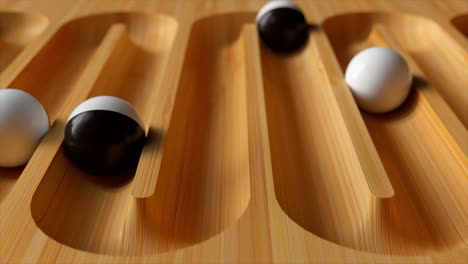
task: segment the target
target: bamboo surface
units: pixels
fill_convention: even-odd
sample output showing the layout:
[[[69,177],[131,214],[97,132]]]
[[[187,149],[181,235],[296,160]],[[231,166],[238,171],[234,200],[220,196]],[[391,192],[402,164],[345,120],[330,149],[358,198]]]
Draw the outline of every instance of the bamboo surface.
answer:
[[[0,0],[0,88],[17,88],[31,93],[44,105],[51,121],[51,128],[26,166],[12,169],[0,168],[0,263],[63,262],[69,263],[216,262],[468,263],[468,110],[468,3],[463,0],[432,1],[414,0],[357,0],[297,1],[312,27],[308,44],[300,51],[288,55],[275,53],[260,44],[254,22],[256,13],[266,1],[195,0],[191,1],[135,0],[63,1]],[[149,138],[133,171],[105,179],[86,174],[69,161],[62,149],[64,127],[69,114],[82,101],[97,95],[119,96],[134,105],[142,118]],[[397,50],[409,63],[413,76],[412,93],[402,107],[388,114],[368,114],[357,107],[344,80],[344,72],[350,59],[361,50],[372,46],[385,46]]]

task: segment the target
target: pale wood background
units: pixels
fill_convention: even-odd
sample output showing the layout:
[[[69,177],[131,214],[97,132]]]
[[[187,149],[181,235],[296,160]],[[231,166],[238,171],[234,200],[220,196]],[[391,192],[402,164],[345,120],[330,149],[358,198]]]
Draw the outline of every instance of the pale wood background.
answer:
[[[58,1],[0,0],[0,88],[12,87],[26,90],[38,98],[47,110],[53,125],[26,168],[0,169],[0,262],[165,262],[255,262],[468,263],[467,101],[468,83],[467,26],[468,2],[461,0],[440,1],[398,0],[360,0],[298,1],[310,23],[321,26],[312,30],[307,48],[290,56],[273,54],[259,43],[253,22],[256,13],[265,1],[174,1],[142,0]],[[135,105],[147,126],[151,139],[143,151],[138,168],[116,180],[99,180],[76,169],[61,151],[65,121],[74,107],[87,98],[102,94],[118,95]],[[390,46],[403,54],[418,80],[407,103],[397,111],[386,115],[371,115],[358,110],[343,80],[343,71],[351,57],[363,48],[376,45]]]

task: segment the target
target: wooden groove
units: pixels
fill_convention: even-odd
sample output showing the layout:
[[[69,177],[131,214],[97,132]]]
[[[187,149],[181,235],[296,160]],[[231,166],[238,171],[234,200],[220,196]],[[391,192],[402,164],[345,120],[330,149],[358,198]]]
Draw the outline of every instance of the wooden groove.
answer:
[[[119,46],[121,46],[127,39],[126,25],[118,23],[111,26],[103,38],[101,42],[92,55],[80,76],[72,88],[67,100],[63,104],[61,108],[58,112],[62,114],[60,117],[62,121],[66,121],[73,108],[77,106],[82,100],[86,98],[94,86],[106,64],[114,53],[120,50]]]
[[[2,73],[15,58],[32,42],[45,31],[49,23],[48,19],[41,15],[17,12],[5,12],[0,11],[0,73]],[[0,87],[6,86],[2,83],[0,83]],[[0,81],[5,78],[0,76]]]
[[[167,53],[171,48],[178,24],[170,17],[162,15],[148,15],[136,13],[113,13],[87,17],[76,21],[68,30],[73,33],[75,29],[85,28],[89,34],[82,37],[98,40],[102,39],[73,89],[74,94],[61,110],[62,113],[69,113],[76,105],[87,97],[110,95],[119,97],[134,105],[145,123],[148,122],[154,101],[155,82],[160,76],[160,70],[167,60]],[[111,228],[120,220],[127,221],[125,215],[129,212],[128,221],[147,220],[145,215],[141,220],[137,213],[142,209],[128,192],[134,170],[110,178],[97,178],[82,171],[71,163],[60,148],[51,163],[33,197],[31,207],[32,216],[37,224],[47,235],[76,248],[82,248],[91,251],[110,252],[117,241],[108,240],[95,234],[102,242],[93,248],[87,244],[89,232],[96,225],[103,226],[110,223],[106,228]],[[114,217],[108,218],[97,217],[105,207],[115,212]],[[82,42],[77,49],[87,49],[88,42]],[[56,216],[63,220],[59,226],[53,223]],[[127,254],[121,248],[115,254]],[[140,22],[140,27],[135,27],[135,22]],[[107,31],[103,39],[99,35]],[[95,28],[89,28],[90,24],[95,24]],[[79,234],[75,234],[75,230],[81,230]],[[59,215],[65,211],[66,215]],[[64,234],[69,236],[64,238]]]
[[[456,162],[461,168],[465,167],[467,163],[466,158],[468,146],[468,133],[466,129],[437,91],[430,83],[424,83],[421,90],[417,83],[412,85],[417,90],[418,96],[422,96],[421,100],[421,104],[425,104],[428,108],[426,110],[429,115],[437,117],[432,121],[436,127],[432,128],[437,131],[440,136],[444,137],[447,144],[452,146],[451,154]],[[376,24],[373,27],[368,40],[373,45],[377,45],[391,48],[401,54],[409,64],[413,75],[423,80],[427,80],[425,74],[413,59],[399,44],[388,30],[381,24]],[[452,198],[452,202],[455,203],[456,211],[461,214],[463,220],[459,223],[468,223],[468,213],[462,204],[462,199]],[[459,189],[455,186],[463,183],[463,177],[459,179],[459,183],[449,187],[444,183],[444,188],[450,188]],[[421,82],[417,78],[414,82]],[[461,189],[457,191],[463,192]],[[462,157],[465,156],[465,161]]]
[[[89,60],[83,71],[80,75],[67,98],[63,103],[56,117],[58,125],[63,131],[65,127],[65,123],[73,108],[85,99],[94,85],[113,52],[115,52],[116,48],[122,41],[126,40],[126,29],[124,24],[116,24],[111,26]],[[48,206],[47,201],[34,201],[38,206],[32,207],[33,212],[39,211],[43,212],[47,209],[41,208],[40,206]],[[55,144],[55,149],[54,154],[58,151],[62,143],[63,138],[63,134],[53,141]],[[47,189],[52,190],[57,188],[57,186],[52,186],[48,185]],[[47,184],[55,182],[50,180]],[[54,160],[50,159],[51,163]]]
[[[464,0],[330,0],[324,1],[296,0],[309,21],[327,21],[332,15],[373,10],[385,10],[392,13],[361,13],[333,29],[340,41],[328,41],[329,29],[313,31],[309,49],[290,59],[267,53],[258,40],[253,17],[266,0],[227,1],[106,0],[52,1],[0,0],[1,12],[38,13],[50,19],[50,26],[21,51],[0,75],[0,89],[14,82],[28,86],[56,95],[56,102],[44,100],[44,104],[55,113],[56,120],[7,196],[0,190],[0,262],[17,263],[298,263],[468,263],[466,156],[428,96],[419,91],[421,82],[406,104],[396,112],[381,117],[359,112],[343,80],[343,65],[363,47],[394,39],[423,72],[436,96],[451,108],[458,103],[446,92],[461,87],[468,39],[452,25],[449,19],[467,10]],[[67,112],[87,97],[107,93],[123,97],[137,106],[151,138],[144,148],[136,172],[130,171],[126,182],[99,181],[74,167],[60,149]],[[324,160],[323,164],[290,161],[288,155],[277,151],[278,145],[288,147],[284,142],[294,142],[294,138],[270,137],[272,126],[290,134],[296,133],[281,116],[270,114],[278,108],[290,113],[301,107],[287,100],[292,97],[308,106],[301,109],[319,109],[317,114],[297,110],[298,122],[310,128],[301,132],[318,145],[301,144],[310,155],[303,159]],[[103,66],[88,94],[79,92],[76,83],[93,64],[90,60],[102,44],[109,29],[114,23],[123,23],[127,29],[113,49]],[[365,177],[379,173],[374,162],[380,162],[391,184],[392,191],[383,186],[374,187],[394,196],[381,199]],[[327,169],[313,171],[305,181],[294,176],[294,169],[285,171],[278,184],[278,168],[288,163]],[[238,142],[239,155],[208,155],[227,148],[237,134],[248,135]],[[371,35],[372,24],[379,24],[392,36],[387,40]],[[291,97],[271,95],[272,88],[283,86],[274,80],[300,87],[294,90],[274,89]],[[175,20],[169,24],[147,21],[161,13],[170,14]],[[248,173],[233,173],[234,156],[249,159],[239,163]],[[440,22],[441,30],[422,20],[411,20],[411,13]],[[355,165],[344,178],[337,174],[343,162]],[[323,140],[336,148],[337,155],[322,152]],[[222,163],[222,173],[203,172]],[[178,25],[173,47],[168,47],[174,28]],[[83,96],[76,100],[62,98],[65,94]],[[297,190],[306,190],[299,194],[289,186],[297,180]],[[185,157],[177,160],[177,152],[178,147]],[[340,192],[338,186],[354,186]],[[341,127],[344,132],[337,136],[336,127]],[[177,168],[184,168],[185,173],[174,173]],[[288,148],[297,151],[301,143]],[[340,135],[336,145],[330,140]],[[179,124],[186,118],[188,126]],[[217,100],[225,96],[232,100]],[[310,116],[314,122],[304,122]],[[344,161],[338,157],[353,157]]]
[[[173,67],[181,67],[184,58],[180,56],[181,52],[172,52],[168,55],[169,51],[182,50],[186,44],[187,39],[174,40],[178,29],[176,25],[170,25],[161,29],[160,35],[164,35],[164,39],[147,40],[139,44],[145,47],[145,50],[133,45],[128,45],[115,53],[109,64],[89,96],[110,95],[120,97],[135,106],[145,124],[148,137],[132,182],[132,195],[136,198],[147,198],[151,196],[157,183],[162,152],[172,110],[174,97],[177,90],[176,81],[179,75],[167,74],[162,69]],[[155,162],[158,166],[154,172],[152,166]],[[174,43],[181,43],[182,46],[173,47]],[[120,54],[126,54],[125,58]],[[130,91],[128,87],[134,87]],[[139,79],[133,78],[138,75]]]
[[[418,89],[422,96],[426,98],[437,115],[444,124],[445,127],[450,133],[458,145],[465,154],[468,155],[468,134],[466,126],[468,123],[468,112],[465,112],[464,107],[458,107],[458,112],[461,119],[457,116],[440,94],[436,88],[429,83],[426,75],[414,60],[400,45],[394,38],[390,32],[381,24],[376,24],[373,27],[368,40],[369,42],[379,46],[388,47],[393,49],[402,55],[409,65],[414,77],[413,81],[417,83],[417,85],[423,85],[425,89]],[[468,105],[468,95],[461,93],[458,94],[463,98],[457,103]],[[462,82],[468,82],[468,76],[465,80],[459,80]]]
[[[116,25],[109,30],[108,34],[104,37],[103,41],[89,61],[87,67],[71,90],[70,94],[66,96],[67,100],[60,106],[63,110],[58,110],[50,112],[51,108],[46,106],[49,113],[49,118],[52,125],[60,118],[60,122],[65,122],[69,114],[72,110],[87,94],[96,80],[104,65],[107,61],[114,48],[114,46],[125,32],[123,25]],[[0,168],[0,202],[7,196],[24,170],[24,166],[18,168],[10,169]],[[40,93],[47,93],[47,87],[45,87]],[[62,112],[62,116],[59,116],[58,112]],[[15,87],[16,88],[24,88],[24,86]]]
[[[175,97],[174,110],[167,132],[167,141],[161,163],[161,168],[154,195],[139,200],[132,195],[133,170],[112,178],[98,178],[83,172],[74,166],[60,149],[48,169],[32,200],[31,210],[34,220],[44,233],[68,246],[90,252],[123,256],[135,256],[159,254],[190,246],[213,237],[235,223],[246,210],[250,201],[249,168],[244,60],[243,38],[240,33],[243,17],[229,16],[216,17],[203,19],[193,25],[180,79]],[[175,31],[174,23],[166,18],[146,25],[147,32],[154,32],[156,27],[160,27],[160,40],[146,37],[145,48],[150,48],[152,43],[157,43],[159,48],[150,53],[141,51],[130,45],[123,45],[123,52],[114,52],[92,89],[89,96],[101,95],[109,92],[125,99],[134,105],[147,122],[154,104],[168,104],[163,97],[153,97],[157,89],[158,65],[165,65]],[[212,68],[225,60],[229,60],[223,67]],[[172,89],[176,87],[167,86],[158,89]],[[169,95],[175,91],[163,91]],[[132,83],[134,90],[127,89]],[[133,39],[137,41],[138,37],[134,34]],[[166,32],[168,26],[173,29]]]
[[[0,31],[11,32],[21,32],[26,31],[26,34],[11,33],[5,40],[0,37],[0,64],[0,89],[7,88],[23,69],[45,44],[48,40],[55,32],[59,26],[55,25],[48,27],[49,22],[48,19],[39,15],[34,15],[23,13],[7,12],[5,16],[0,19]],[[11,26],[19,26],[21,30],[14,30],[7,28]],[[19,25],[9,20],[20,20]],[[31,33],[30,27],[35,28],[32,35]]]
[[[455,17],[451,20],[451,22],[467,39],[468,37],[468,15],[466,12],[465,14],[461,14]]]
[[[326,73],[321,64],[320,54],[314,44],[315,33],[312,31],[308,46],[295,54],[279,55],[262,46],[261,55],[268,125],[268,133],[276,199],[286,215],[303,228],[315,235],[349,247],[363,247],[367,242],[359,234],[363,233],[372,211],[373,203],[379,200],[370,190],[352,141]],[[295,79],[291,76],[302,76]],[[371,160],[379,160],[378,156]]]
[[[67,26],[62,27],[23,71],[9,86],[19,89],[25,90],[37,98],[45,108],[49,115],[50,122],[54,122],[57,118],[66,119],[73,108],[81,102],[90,90],[100,71],[111,54],[111,48],[119,41],[119,37],[124,34],[124,29],[121,25],[117,25],[105,35],[104,34],[98,37],[91,36],[88,45],[78,50],[75,45],[79,45],[76,35],[72,37]],[[50,64],[49,66],[53,71],[44,71],[44,64]]]
[[[2,201],[10,191],[20,176],[23,172],[25,166],[21,166],[23,167],[10,169],[0,168],[0,201]],[[79,91],[86,92],[86,86],[82,83],[78,82],[75,90]],[[104,47],[97,50],[102,50],[96,54],[102,53],[105,50],[106,53],[110,47],[109,44],[104,43]],[[87,81],[92,79],[92,71],[88,71],[84,74],[86,75],[90,74],[90,76],[86,76]],[[96,58],[90,61],[90,64],[94,64],[97,61],[104,58]],[[56,119],[56,116],[50,116],[50,123],[54,123]],[[109,32],[114,36],[117,32]],[[76,95],[71,97],[76,101]],[[44,38],[45,41],[49,38]],[[103,57],[100,54],[99,57]],[[99,72],[99,69],[96,70]],[[104,60],[105,62],[105,57]]]
[[[407,59],[414,74],[419,77],[414,80],[412,94],[401,107],[391,113],[379,115],[361,111],[364,121],[395,190],[395,196],[387,200],[377,201],[373,206],[374,219],[370,219],[362,233],[362,240],[372,239],[373,243],[352,246],[359,249],[386,254],[403,255],[426,254],[431,251],[446,252],[465,247],[467,243],[468,231],[465,224],[468,216],[467,208],[463,205],[467,195],[465,186],[466,180],[466,157],[460,145],[449,131],[453,124],[445,122],[439,112],[441,105],[433,105],[445,102],[429,82],[437,78],[448,77],[441,75],[426,74],[421,65],[429,62],[411,59],[424,50],[434,48],[434,43],[423,41],[418,43],[417,30],[431,27],[431,22],[423,18],[408,15],[377,13],[358,13],[343,15],[330,18],[323,25],[344,73],[350,59],[363,49],[374,46],[388,46],[400,52]],[[437,89],[450,90],[454,93],[460,92],[461,86],[450,86],[446,85]],[[447,70],[455,73],[459,70],[455,64],[446,63]],[[439,54],[442,59],[447,59],[446,54]],[[405,43],[405,49],[401,49],[400,43]],[[453,48],[451,52],[457,52],[461,49]],[[452,111],[446,105],[444,111]],[[435,29],[431,34],[439,34]],[[444,43],[454,43],[447,39]],[[459,133],[467,133],[462,128]],[[462,123],[458,119],[454,118],[456,122]],[[430,55],[425,58],[433,59]]]
[[[392,185],[384,168],[373,143],[363,121],[358,109],[346,84],[343,75],[340,73],[339,66],[335,60],[325,60],[321,58],[334,57],[333,52],[324,32],[320,31],[314,34],[315,50],[318,54],[324,54],[320,57],[320,61],[328,75],[326,75],[328,81],[340,108],[345,123],[355,151],[358,158],[365,177],[369,190],[378,198],[389,198],[394,195],[394,191]],[[332,72],[334,77],[330,76]]]
[[[149,122],[148,139],[142,151],[142,153],[135,175],[132,185],[132,195],[136,198],[147,198],[153,196],[158,181],[161,163],[167,137],[166,132],[168,129],[171,118],[179,80],[183,67],[184,58],[188,44],[190,32],[190,27],[180,28],[174,41],[174,45],[167,61],[172,63],[166,63],[160,67],[168,69],[159,73],[165,77],[159,77],[158,81],[154,87],[156,91],[151,101],[155,101],[162,102],[152,106],[152,111],[151,118],[148,118]]]

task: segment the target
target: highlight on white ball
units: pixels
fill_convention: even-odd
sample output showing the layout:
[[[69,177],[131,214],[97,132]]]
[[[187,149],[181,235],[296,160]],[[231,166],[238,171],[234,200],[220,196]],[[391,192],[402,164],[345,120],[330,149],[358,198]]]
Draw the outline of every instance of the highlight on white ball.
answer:
[[[264,15],[274,10],[281,8],[286,8],[295,10],[301,12],[299,6],[292,1],[288,0],[274,0],[267,3],[261,8],[257,14],[256,18],[256,22],[258,23]]]
[[[67,122],[76,116],[82,113],[90,111],[99,111],[97,110],[109,111],[119,113],[128,117],[132,119],[136,122],[143,128],[144,128],[143,122],[134,107],[126,101],[120,98],[106,95],[107,96],[97,96],[89,99],[85,101],[76,107],[70,115]]]
[[[24,165],[28,162],[35,151],[44,135],[46,134],[49,128],[49,119],[46,111],[38,100],[28,93],[17,89],[0,89],[0,167],[16,167]]]
[[[351,90],[356,101],[360,108],[373,113],[384,113],[394,110],[402,104],[408,96],[411,88],[412,76],[408,64],[400,54],[391,49],[382,47],[374,47],[363,50],[359,53],[351,60],[346,69],[345,78],[346,82]]]

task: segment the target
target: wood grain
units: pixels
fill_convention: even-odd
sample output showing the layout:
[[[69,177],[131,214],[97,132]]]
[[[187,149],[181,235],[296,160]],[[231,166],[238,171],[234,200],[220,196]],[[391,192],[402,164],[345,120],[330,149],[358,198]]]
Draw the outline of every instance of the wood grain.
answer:
[[[210,18],[194,26],[175,103],[172,124],[165,133],[169,134],[155,195],[144,199],[135,200],[129,193],[129,183],[132,179],[132,173],[106,180],[87,175],[74,167],[60,150],[51,164],[32,201],[33,217],[40,228],[50,236],[67,245],[91,252],[119,255],[147,255],[178,249],[207,239],[234,222],[245,210],[249,202],[249,159],[247,146],[246,112],[245,77],[243,73],[244,65],[235,54],[242,54],[243,44],[240,34],[242,16]],[[151,59],[151,55],[135,49],[128,41],[123,40],[122,45],[117,44],[90,93],[90,96],[109,94],[123,98],[134,104],[143,115],[148,112],[142,100],[148,99],[155,90],[153,78],[159,77],[153,65],[157,65],[156,55],[150,63],[138,59]],[[147,25],[148,29],[158,26],[164,29],[170,21],[162,19]],[[225,58],[234,60],[223,67],[218,63]],[[206,76],[203,82],[194,83],[195,76]],[[118,25],[113,27],[106,38],[111,38],[115,28],[122,29]],[[148,71],[149,81],[144,83],[144,71]],[[223,32],[232,25],[231,35]],[[209,41],[212,33],[219,42]],[[229,86],[219,83],[227,78]],[[218,212],[219,208],[226,208],[225,212]],[[121,54],[128,54],[129,59],[124,58]],[[207,51],[216,50],[221,54]],[[152,42],[156,39],[144,38]],[[217,88],[224,86],[224,91]],[[192,224],[187,225],[187,218]]]
[[[33,217],[40,228],[50,236],[67,245],[93,252],[128,255],[138,251],[117,240],[117,236],[129,241],[129,236],[134,235],[137,242],[141,239],[136,231],[125,227],[127,221],[135,221],[143,226],[149,221],[144,212],[142,217],[140,211],[142,207],[139,203],[134,203],[129,191],[134,172],[130,172],[110,179],[100,179],[82,172],[71,163],[60,149],[48,169],[32,200],[31,208]],[[164,63],[171,46],[176,27],[175,23],[171,18],[164,16],[136,14],[126,14],[122,13],[88,17],[68,24],[70,33],[86,30],[91,30],[83,33],[98,42],[89,42],[91,47],[98,45],[90,60],[90,65],[85,68],[81,78],[76,82],[82,89],[72,89],[79,92],[88,91],[85,95],[89,97],[104,95],[118,96],[133,104],[141,115],[143,122],[147,122],[151,113],[151,104],[143,103],[157,91],[154,86],[157,78],[161,78],[158,71],[160,65]],[[115,214],[113,218],[99,217],[103,208]],[[121,229],[127,230],[130,234],[122,237]],[[115,224],[121,218],[122,225]],[[99,229],[106,229],[107,231],[95,232]],[[160,45],[148,45],[156,42]],[[163,38],[166,42],[157,41]],[[137,22],[140,27],[134,27]],[[152,237],[146,237],[152,242]],[[123,248],[116,246],[120,243]],[[155,30],[156,26],[162,30]],[[76,94],[70,98],[77,98]]]
[[[414,76],[413,91],[405,104],[393,113],[378,115],[361,112],[382,161],[395,189],[395,197],[384,201],[378,201],[375,210],[383,212],[383,217],[372,221],[369,233],[363,231],[364,238],[375,242],[355,247],[379,252],[405,254],[426,254],[428,249],[439,251],[446,250],[451,247],[464,247],[467,239],[466,229],[462,223],[466,221],[468,212],[462,205],[466,199],[467,192],[462,186],[466,183],[464,146],[467,135],[463,124],[452,114],[436,114],[435,111],[453,111],[447,105],[435,105],[440,102],[445,103],[437,91],[448,91],[463,96],[463,83],[454,86],[447,82],[436,90],[426,78],[426,74],[420,68],[421,61],[414,60],[413,56],[428,49],[435,50],[425,40],[424,47],[414,45],[416,39],[411,40],[413,44],[399,45],[398,40],[402,41],[414,35],[412,27],[419,27],[416,18],[369,14],[338,16],[325,21],[324,27],[329,36],[343,71],[351,58],[362,49],[373,46],[383,46],[392,48],[401,53],[409,64]],[[441,119],[451,115],[450,127],[458,127],[459,146],[454,140]],[[453,75],[460,67],[455,63],[451,65],[448,58],[445,67],[453,67],[449,70]],[[349,33],[361,28],[362,35]],[[397,23],[399,30],[390,32]],[[438,77],[443,79],[443,73],[439,72]],[[375,235],[383,237],[375,240]],[[408,25],[401,26],[406,20]],[[401,31],[402,27],[410,32]],[[430,55],[423,57],[430,60]],[[441,200],[445,203],[437,205]],[[436,34],[436,29],[430,32]],[[425,204],[431,204],[429,209]],[[449,195],[446,188],[450,188]],[[436,75],[432,74],[434,80]]]
[[[468,259],[468,212],[466,88],[468,44],[465,31],[468,8],[464,0],[430,1],[392,1],[360,0],[298,1],[312,27],[309,42],[303,50],[289,55],[276,54],[261,45],[254,23],[256,13],[265,0],[216,1],[212,0],[176,1],[146,0],[56,1],[0,0],[0,88],[13,87],[30,92],[45,106],[51,118],[51,127],[26,167],[0,170],[0,263],[52,263],[233,262],[446,263],[466,263]],[[116,95],[135,105],[145,124],[149,139],[142,152],[139,164],[133,170],[113,178],[98,178],[83,172],[69,161],[61,147],[66,119],[74,107],[86,99],[98,95]],[[386,115],[372,115],[359,110],[342,76],[347,63],[360,50],[375,45],[391,47],[401,53],[408,62],[415,77],[412,95],[400,109]]]
[[[48,19],[41,15],[30,13],[14,12],[4,11],[0,13],[0,73],[16,58],[19,53],[39,35],[43,32],[48,25]],[[22,172],[24,167],[10,169],[0,168],[0,204],[7,195]]]
[[[0,72],[2,72],[23,49],[40,34],[44,31],[48,24],[48,19],[41,15],[31,13],[11,12],[0,12]]]

